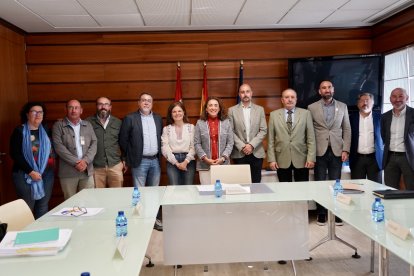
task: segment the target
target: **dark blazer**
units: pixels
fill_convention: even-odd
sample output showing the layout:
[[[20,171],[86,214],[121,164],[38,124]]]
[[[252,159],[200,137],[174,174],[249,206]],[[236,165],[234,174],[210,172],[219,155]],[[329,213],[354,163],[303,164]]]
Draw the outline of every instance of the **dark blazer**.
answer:
[[[138,111],[129,114],[125,117],[122,123],[120,132],[119,137],[119,143],[127,164],[130,168],[137,168],[140,164],[142,159],[143,153],[143,131],[141,117],[141,113]],[[163,126],[162,120],[161,116],[155,113],[152,113],[156,127],[157,138],[158,146],[158,160],[160,159],[161,151],[161,137]]]
[[[404,141],[406,149],[406,156],[409,163],[412,169],[414,170],[414,109],[406,105],[406,115],[404,131]],[[382,115],[381,120],[381,135],[383,139],[384,143],[384,147],[383,168],[386,166],[388,158],[388,154],[390,143],[390,131],[392,119],[392,109]]]
[[[381,113],[378,111],[372,111],[373,124],[374,130],[375,157],[379,168],[382,169],[383,165],[383,157],[384,147],[383,140],[381,136]],[[357,153],[359,140],[359,132],[360,112],[354,112],[350,114],[351,136],[351,144],[349,160],[350,164],[350,167],[352,167],[357,157]]]

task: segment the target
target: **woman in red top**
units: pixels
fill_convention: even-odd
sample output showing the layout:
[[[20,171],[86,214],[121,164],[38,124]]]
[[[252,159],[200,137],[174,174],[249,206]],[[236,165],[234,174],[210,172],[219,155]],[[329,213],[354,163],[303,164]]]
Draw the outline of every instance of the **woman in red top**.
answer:
[[[209,170],[212,165],[230,164],[229,158],[234,144],[233,131],[231,124],[228,118],[226,110],[221,100],[216,97],[209,97],[203,107],[202,114],[195,127],[194,144],[195,150],[198,157],[197,163],[197,167],[200,177],[200,184],[211,184]]]

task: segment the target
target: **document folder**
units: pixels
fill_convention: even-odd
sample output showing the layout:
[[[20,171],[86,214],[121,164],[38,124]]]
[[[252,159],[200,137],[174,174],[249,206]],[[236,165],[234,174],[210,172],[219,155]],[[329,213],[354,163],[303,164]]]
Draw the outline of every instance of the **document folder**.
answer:
[[[393,190],[389,189],[387,190],[374,190],[373,193],[376,196],[385,199],[401,199],[414,198],[414,190]]]

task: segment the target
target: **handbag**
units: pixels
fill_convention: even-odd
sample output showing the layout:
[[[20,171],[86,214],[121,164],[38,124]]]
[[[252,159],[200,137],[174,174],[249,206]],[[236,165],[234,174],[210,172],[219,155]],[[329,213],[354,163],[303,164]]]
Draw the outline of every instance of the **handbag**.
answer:
[[[0,221],[0,243],[6,234],[7,230],[7,223],[1,223]]]

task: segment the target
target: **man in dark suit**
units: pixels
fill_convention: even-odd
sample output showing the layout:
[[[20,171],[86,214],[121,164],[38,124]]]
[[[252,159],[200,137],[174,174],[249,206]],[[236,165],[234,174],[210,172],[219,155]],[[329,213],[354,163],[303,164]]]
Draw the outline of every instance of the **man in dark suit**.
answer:
[[[349,159],[352,179],[363,179],[367,178],[378,183],[382,183],[382,179],[381,175],[383,155],[383,143],[381,135],[381,126],[380,122],[381,118],[381,113],[377,111],[372,110],[374,103],[373,95],[370,93],[363,93],[358,95],[358,99],[357,104],[359,111],[351,114],[350,116],[351,132],[352,133],[350,154]]]
[[[233,128],[234,136],[234,145],[231,157],[235,164],[250,164],[252,183],[261,183],[261,174],[263,159],[265,156],[265,152],[262,144],[267,132],[267,128],[265,114],[263,107],[252,103],[253,92],[249,84],[242,84],[239,89],[240,103],[230,108],[228,114],[230,120]]]
[[[126,165],[131,168],[131,172],[133,177],[133,182],[135,187],[141,186],[159,186],[161,171],[160,165],[161,143],[161,136],[163,125],[161,116],[152,112],[153,102],[152,96],[148,93],[143,92],[139,98],[139,110],[129,114],[123,120],[119,136],[119,143],[123,152],[126,157]],[[154,228],[162,232],[161,214],[159,211]]]
[[[409,97],[405,89],[401,88],[396,88],[391,92],[390,99],[393,109],[383,114],[381,120],[381,133],[384,143],[384,156],[383,160],[384,176],[384,181],[386,185],[399,189],[399,184],[402,173],[406,187],[408,190],[414,190],[414,109],[406,105]]]
[[[163,126],[161,116],[152,112],[153,103],[153,99],[151,95],[147,93],[141,93],[139,101],[139,110],[129,114],[124,118],[121,128],[119,142],[122,150],[126,156],[126,160],[127,166],[131,168],[134,186],[158,186],[160,181],[160,164],[161,142],[161,135]]]

